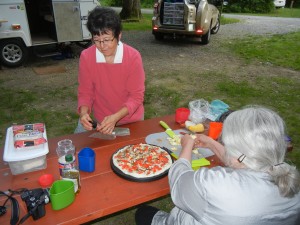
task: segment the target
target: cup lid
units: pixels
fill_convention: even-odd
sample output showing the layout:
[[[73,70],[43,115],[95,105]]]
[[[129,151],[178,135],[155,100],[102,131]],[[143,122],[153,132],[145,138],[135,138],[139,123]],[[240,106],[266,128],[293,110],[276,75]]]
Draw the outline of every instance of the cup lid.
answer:
[[[44,187],[52,186],[50,185],[54,182],[54,178],[52,174],[45,174],[41,176],[40,175],[39,181],[38,179],[40,185]]]
[[[72,154],[67,154],[65,157],[65,161],[68,162],[72,162],[73,161],[73,157]]]

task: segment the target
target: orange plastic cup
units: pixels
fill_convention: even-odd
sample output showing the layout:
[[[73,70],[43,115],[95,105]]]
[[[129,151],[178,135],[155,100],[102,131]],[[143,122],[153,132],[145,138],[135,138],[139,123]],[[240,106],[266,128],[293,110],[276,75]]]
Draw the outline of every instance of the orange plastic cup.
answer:
[[[210,122],[209,125],[208,136],[214,139],[215,140],[217,140],[219,137],[222,131],[223,123],[219,122]]]
[[[175,121],[181,125],[183,125],[188,118],[190,114],[190,110],[187,108],[178,108],[177,110],[176,108],[175,117]]]

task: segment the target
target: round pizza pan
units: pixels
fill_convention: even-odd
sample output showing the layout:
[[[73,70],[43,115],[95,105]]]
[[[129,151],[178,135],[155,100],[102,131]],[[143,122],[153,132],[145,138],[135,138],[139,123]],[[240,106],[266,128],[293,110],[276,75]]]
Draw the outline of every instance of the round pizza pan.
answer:
[[[118,168],[114,165],[113,161],[113,157],[118,151],[127,146],[123,146],[123,147],[118,149],[118,150],[114,152],[111,158],[110,163],[112,170],[119,176],[127,180],[137,182],[148,182],[160,179],[164,177],[168,174],[169,169],[168,169],[162,173],[158,175],[150,177],[141,178],[137,178],[124,173]],[[149,144],[147,145],[154,146],[161,148],[163,150],[165,150],[170,156],[173,164],[173,158],[170,153],[170,150],[164,147],[162,147],[154,145]],[[131,145],[126,145],[129,146]]]

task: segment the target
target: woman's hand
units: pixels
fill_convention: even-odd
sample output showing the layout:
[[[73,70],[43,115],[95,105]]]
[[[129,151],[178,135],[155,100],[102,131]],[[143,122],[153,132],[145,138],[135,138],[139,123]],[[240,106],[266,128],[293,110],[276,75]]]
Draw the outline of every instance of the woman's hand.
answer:
[[[208,136],[203,134],[196,134],[195,143],[195,147],[211,148],[210,146],[215,142],[217,142]]]
[[[193,151],[195,141],[189,134],[185,134],[181,139],[182,150],[179,156],[179,158],[184,158],[190,161],[191,161],[192,153],[192,149]]]
[[[103,121],[99,124],[98,123],[97,130],[98,131],[104,134],[111,134],[113,131],[118,120],[118,118],[117,118],[113,115],[115,114],[104,117]]]
[[[87,113],[83,113],[85,114],[81,114],[80,117],[80,121],[81,123],[84,128],[84,129],[88,130],[92,130],[93,129],[92,124],[90,121],[92,121],[92,120],[89,114]]]
[[[181,138],[181,142],[182,148],[186,149],[185,148],[192,150],[194,145],[194,138],[190,137],[192,136],[188,134],[186,134]]]
[[[105,134],[111,134],[113,131],[118,121],[120,120],[127,115],[128,115],[128,111],[127,107],[123,107],[117,112],[116,113],[105,117],[101,123],[97,125],[97,131],[98,131]]]
[[[224,163],[225,163],[225,149],[223,145],[211,138],[210,137],[203,134],[196,134],[195,143],[195,147],[200,147],[207,148],[213,151],[220,160]]]

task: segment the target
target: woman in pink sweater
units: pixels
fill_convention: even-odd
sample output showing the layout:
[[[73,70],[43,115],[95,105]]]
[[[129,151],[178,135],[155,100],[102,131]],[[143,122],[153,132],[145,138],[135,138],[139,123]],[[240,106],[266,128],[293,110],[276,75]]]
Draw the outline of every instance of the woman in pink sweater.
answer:
[[[75,133],[83,132],[87,130],[92,130],[92,115],[98,123],[96,129],[100,132],[106,134],[110,134],[116,125],[124,124],[133,122],[143,120],[144,116],[144,109],[143,105],[145,86],[145,75],[141,55],[137,50],[121,42],[121,22],[117,13],[113,9],[102,7],[96,7],[88,16],[87,28],[92,35],[93,45],[81,53],[79,67],[79,80],[78,95],[78,111],[80,118]]]

